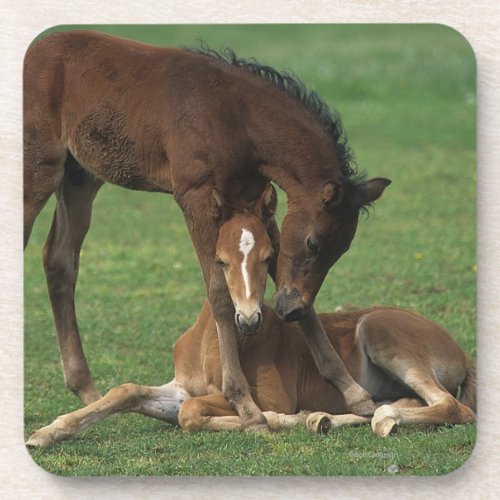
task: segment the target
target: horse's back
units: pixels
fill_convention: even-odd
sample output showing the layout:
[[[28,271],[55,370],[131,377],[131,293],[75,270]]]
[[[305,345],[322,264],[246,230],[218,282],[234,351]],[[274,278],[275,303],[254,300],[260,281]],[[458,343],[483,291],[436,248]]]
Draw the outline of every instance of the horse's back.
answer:
[[[156,47],[104,34],[85,31],[51,33],[29,47],[25,60],[25,129],[35,140],[26,147],[35,153],[45,148],[46,141],[40,146],[40,138],[50,137],[52,147],[69,151],[84,168],[103,181],[133,189],[175,193],[179,199],[190,190],[206,184],[215,184],[228,197],[248,196],[252,201],[256,194],[247,186],[259,185],[257,190],[260,195],[262,180],[256,170],[262,159],[255,153],[254,130],[262,130],[262,125],[249,123],[256,110],[271,105],[287,94],[272,83],[245,69],[196,52],[175,48]]]
[[[164,77],[170,63],[185,54],[182,50],[156,47],[104,34],[87,31],[72,31],[52,33],[32,44],[26,53],[24,67],[25,96],[29,101],[28,111],[32,111],[32,107],[48,106],[60,111],[66,121],[78,120],[78,115],[94,110],[97,106],[107,103],[111,106],[119,105],[139,108],[137,112],[150,106],[153,100],[159,108],[162,86],[169,84]],[[154,109],[146,109],[151,113]]]
[[[95,61],[100,55],[114,61],[123,58],[130,60],[136,58],[153,57],[175,49],[171,49],[149,45],[140,42],[89,30],[73,30],[75,31],[55,32],[47,35],[33,42],[27,51],[25,61],[28,66],[37,61],[45,63],[63,58],[70,59],[75,59],[80,63]]]

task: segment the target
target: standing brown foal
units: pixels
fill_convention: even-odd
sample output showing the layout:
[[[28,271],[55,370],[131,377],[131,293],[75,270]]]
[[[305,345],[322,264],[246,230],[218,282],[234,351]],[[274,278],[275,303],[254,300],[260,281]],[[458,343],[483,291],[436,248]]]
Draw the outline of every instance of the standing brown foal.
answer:
[[[232,54],[160,48],[97,33],[80,31],[51,34],[33,44],[26,53],[24,71],[24,196],[26,245],[35,219],[50,196],[55,192],[57,205],[50,233],[44,249],[44,264],[54,316],[66,385],[87,404],[97,400],[100,396],[93,383],[82,348],[75,314],[74,297],[81,247],[90,224],[92,203],[104,181],[132,189],[172,193],[182,210],[203,272],[208,298],[216,322],[221,355],[223,392],[246,425],[262,425],[265,420],[252,398],[238,358],[234,310],[222,272],[214,259],[219,223],[210,216],[209,194],[214,186],[227,199],[250,207],[257,202],[269,179],[276,182],[288,195],[288,210],[282,225],[281,239],[273,218],[266,224],[275,252],[269,269],[277,285],[275,307],[278,315],[288,321],[299,320],[306,342],[322,375],[340,389],[348,407],[357,414],[373,414],[374,406],[366,391],[353,380],[329,341],[315,313],[312,303],[329,269],[349,247],[355,233],[360,209],[378,199],[390,181],[383,179],[363,180],[350,166],[351,155],[339,121],[315,93],[290,76],[254,62],[239,60]]]
[[[341,393],[320,375],[297,324],[281,321],[271,308],[262,305],[268,265],[274,249],[261,218],[272,214],[275,201],[271,186],[264,194],[256,213],[237,213],[221,226],[216,249],[216,260],[223,270],[235,309],[235,321],[242,334],[238,337],[241,363],[253,396],[271,428],[278,429],[304,424],[315,432],[324,432],[331,427],[368,423],[370,418],[349,414]],[[474,421],[475,397],[475,378],[473,365],[446,330],[421,316],[396,308],[376,307],[371,309],[319,315],[330,340],[352,376],[377,402],[382,402],[371,420],[372,429],[380,436],[387,436],[401,424],[456,424]],[[174,347],[175,379],[159,388],[125,384],[112,389],[100,400],[84,408],[58,418],[51,424],[35,432],[27,442],[32,446],[46,446],[68,438],[92,424],[113,414],[124,412],[137,412],[172,423],[179,423],[186,431],[242,429],[242,421],[222,393],[222,371],[216,324],[209,305],[206,300],[196,323],[181,336]],[[214,193],[215,207],[220,203],[220,195]],[[455,397],[460,389],[460,401]]]

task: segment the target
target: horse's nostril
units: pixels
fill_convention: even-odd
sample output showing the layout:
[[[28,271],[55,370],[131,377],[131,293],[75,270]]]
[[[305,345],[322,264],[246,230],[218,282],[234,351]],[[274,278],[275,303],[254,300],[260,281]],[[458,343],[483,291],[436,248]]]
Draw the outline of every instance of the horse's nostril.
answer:
[[[290,311],[286,312],[283,319],[288,322],[299,320],[303,313],[303,307],[296,307]]]
[[[262,320],[262,316],[261,312],[254,312],[248,316],[242,313],[235,313],[235,321],[237,326],[240,331],[246,334],[251,334],[256,332],[260,325]]]
[[[254,316],[252,323],[254,323],[256,330],[260,325],[262,320],[262,316],[261,312],[257,312]]]
[[[259,325],[262,320],[262,314],[263,313],[259,312],[257,314],[257,318]]]
[[[296,288],[293,288],[289,293],[283,289],[278,291],[274,298],[274,306],[276,312],[280,318],[286,321],[296,321],[304,314],[305,308],[302,297]]]

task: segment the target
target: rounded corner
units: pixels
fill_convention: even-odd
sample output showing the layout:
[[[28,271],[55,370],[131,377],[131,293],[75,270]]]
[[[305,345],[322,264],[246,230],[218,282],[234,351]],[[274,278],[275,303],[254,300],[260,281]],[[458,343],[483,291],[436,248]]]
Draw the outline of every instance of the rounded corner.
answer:
[[[455,468],[446,472],[437,475],[436,477],[446,478],[457,473],[462,470],[466,466],[471,466],[470,463],[471,459],[476,452],[478,442],[477,435],[477,420],[471,424],[475,427],[474,436],[474,440],[473,445],[466,459],[460,464]]]
[[[48,34],[52,32],[57,29],[60,25],[57,25],[46,28],[35,35],[33,37],[28,43],[25,48],[23,58],[23,62],[25,61],[26,57],[27,54],[30,48],[37,42],[43,38]]]
[[[31,447],[26,444],[26,441],[24,441],[22,446],[32,463],[44,473],[49,474],[57,478],[63,477],[62,475],[57,473],[56,471],[50,470],[46,468],[41,464],[38,462],[32,451],[38,449],[35,447]],[[37,448],[40,449],[42,448]]]
[[[462,33],[459,29],[455,27],[441,22],[431,24],[435,26],[454,33],[457,37],[463,40],[468,48],[471,54],[474,61],[474,65],[477,69],[477,59],[474,47],[467,37],[467,36]]]

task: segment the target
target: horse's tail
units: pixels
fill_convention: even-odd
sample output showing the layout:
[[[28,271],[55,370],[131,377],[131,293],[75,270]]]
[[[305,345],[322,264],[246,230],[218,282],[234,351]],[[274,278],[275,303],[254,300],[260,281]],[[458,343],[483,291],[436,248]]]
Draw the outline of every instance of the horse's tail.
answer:
[[[470,408],[475,414],[476,410],[476,369],[473,361],[470,357],[466,356],[466,375],[462,383],[460,392],[459,401]]]

